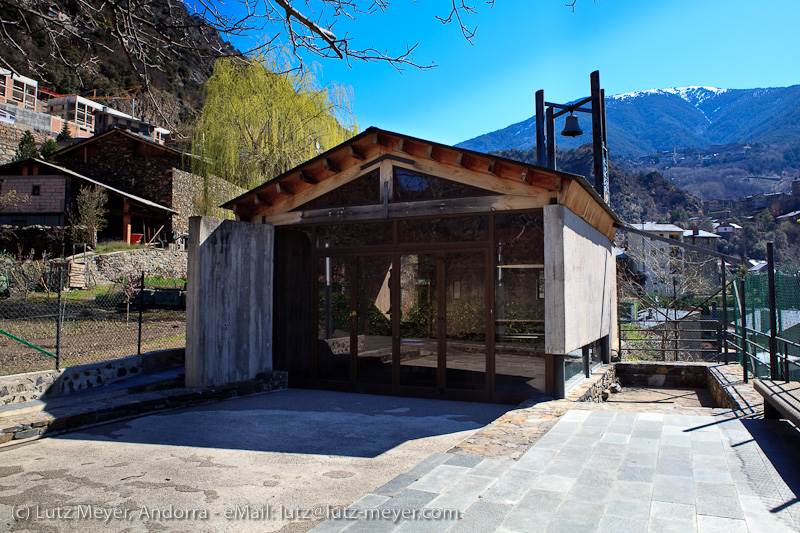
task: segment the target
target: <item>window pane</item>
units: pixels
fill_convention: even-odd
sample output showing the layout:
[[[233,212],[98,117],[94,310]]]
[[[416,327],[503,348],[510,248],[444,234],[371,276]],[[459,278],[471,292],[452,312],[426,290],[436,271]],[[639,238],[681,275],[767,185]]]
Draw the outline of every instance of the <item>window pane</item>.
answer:
[[[350,297],[350,282],[351,274],[347,258],[333,257],[319,259],[318,264],[318,377],[325,380],[348,381],[350,376],[350,324],[351,320]]]
[[[431,219],[399,220],[399,239],[401,243],[463,242],[488,241],[488,216],[471,216],[469,217],[450,217]]]
[[[371,172],[358,178],[353,181],[298,207],[296,211],[342,207],[370,205],[377,205],[381,204],[380,188],[380,173],[378,168]]]
[[[434,176],[394,166],[393,201],[408,201],[431,200],[495,195],[496,193]]]
[[[317,241],[316,246],[320,248],[331,247],[341,247],[392,244],[393,240],[392,222],[381,222],[379,223],[360,223],[317,226]]]

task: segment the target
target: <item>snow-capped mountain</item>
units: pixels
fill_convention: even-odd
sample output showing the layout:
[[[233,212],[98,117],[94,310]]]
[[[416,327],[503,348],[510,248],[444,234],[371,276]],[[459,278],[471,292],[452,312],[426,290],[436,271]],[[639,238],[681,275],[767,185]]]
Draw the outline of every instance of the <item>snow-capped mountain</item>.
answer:
[[[657,89],[607,96],[606,103],[609,149],[613,154],[640,155],[689,147],[706,148],[712,145],[742,142],[756,142],[778,144],[800,141],[800,85],[783,88],[747,89],[726,89],[698,86]],[[535,116],[499,130],[462,142],[458,146],[479,151],[488,151],[512,148],[526,150],[535,147]],[[559,148],[573,148],[591,141],[589,116],[579,116],[584,135],[573,139],[558,137]],[[563,128],[563,121],[555,126],[558,132]]]

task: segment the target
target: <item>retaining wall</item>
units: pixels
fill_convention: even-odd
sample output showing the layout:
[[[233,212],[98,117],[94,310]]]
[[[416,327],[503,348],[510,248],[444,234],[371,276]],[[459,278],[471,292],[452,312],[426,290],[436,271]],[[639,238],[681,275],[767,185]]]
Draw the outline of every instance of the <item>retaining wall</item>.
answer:
[[[49,398],[66,395],[109,384],[130,376],[176,366],[183,364],[185,357],[185,349],[174,349],[147,353],[108,361],[70,367],[65,369],[44,371],[0,377],[0,405],[19,403],[42,398]]]

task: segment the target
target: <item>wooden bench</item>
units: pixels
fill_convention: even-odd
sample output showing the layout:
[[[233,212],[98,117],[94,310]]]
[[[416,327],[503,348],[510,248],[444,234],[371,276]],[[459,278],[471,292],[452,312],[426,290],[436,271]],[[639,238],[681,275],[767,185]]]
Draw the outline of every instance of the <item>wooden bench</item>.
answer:
[[[800,429],[800,382],[787,382],[757,379],[752,382],[755,390],[764,397],[764,417],[770,419],[777,419],[784,418],[790,421]]]

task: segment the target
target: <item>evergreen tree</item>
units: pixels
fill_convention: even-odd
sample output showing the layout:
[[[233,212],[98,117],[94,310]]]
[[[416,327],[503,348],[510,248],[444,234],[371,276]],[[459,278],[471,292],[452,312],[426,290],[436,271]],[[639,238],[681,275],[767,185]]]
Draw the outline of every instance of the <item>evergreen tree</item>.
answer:
[[[41,155],[44,159],[48,159],[59,150],[58,144],[51,138],[48,138],[43,145],[41,149]]]
[[[28,130],[26,130],[23,135],[18,145],[18,148],[15,154],[13,161],[19,161],[31,158],[38,158],[39,154],[36,147],[36,143],[32,133]]]
[[[67,123],[64,123],[62,128],[60,132],[57,137],[57,140],[65,140],[70,139],[72,138]]]

